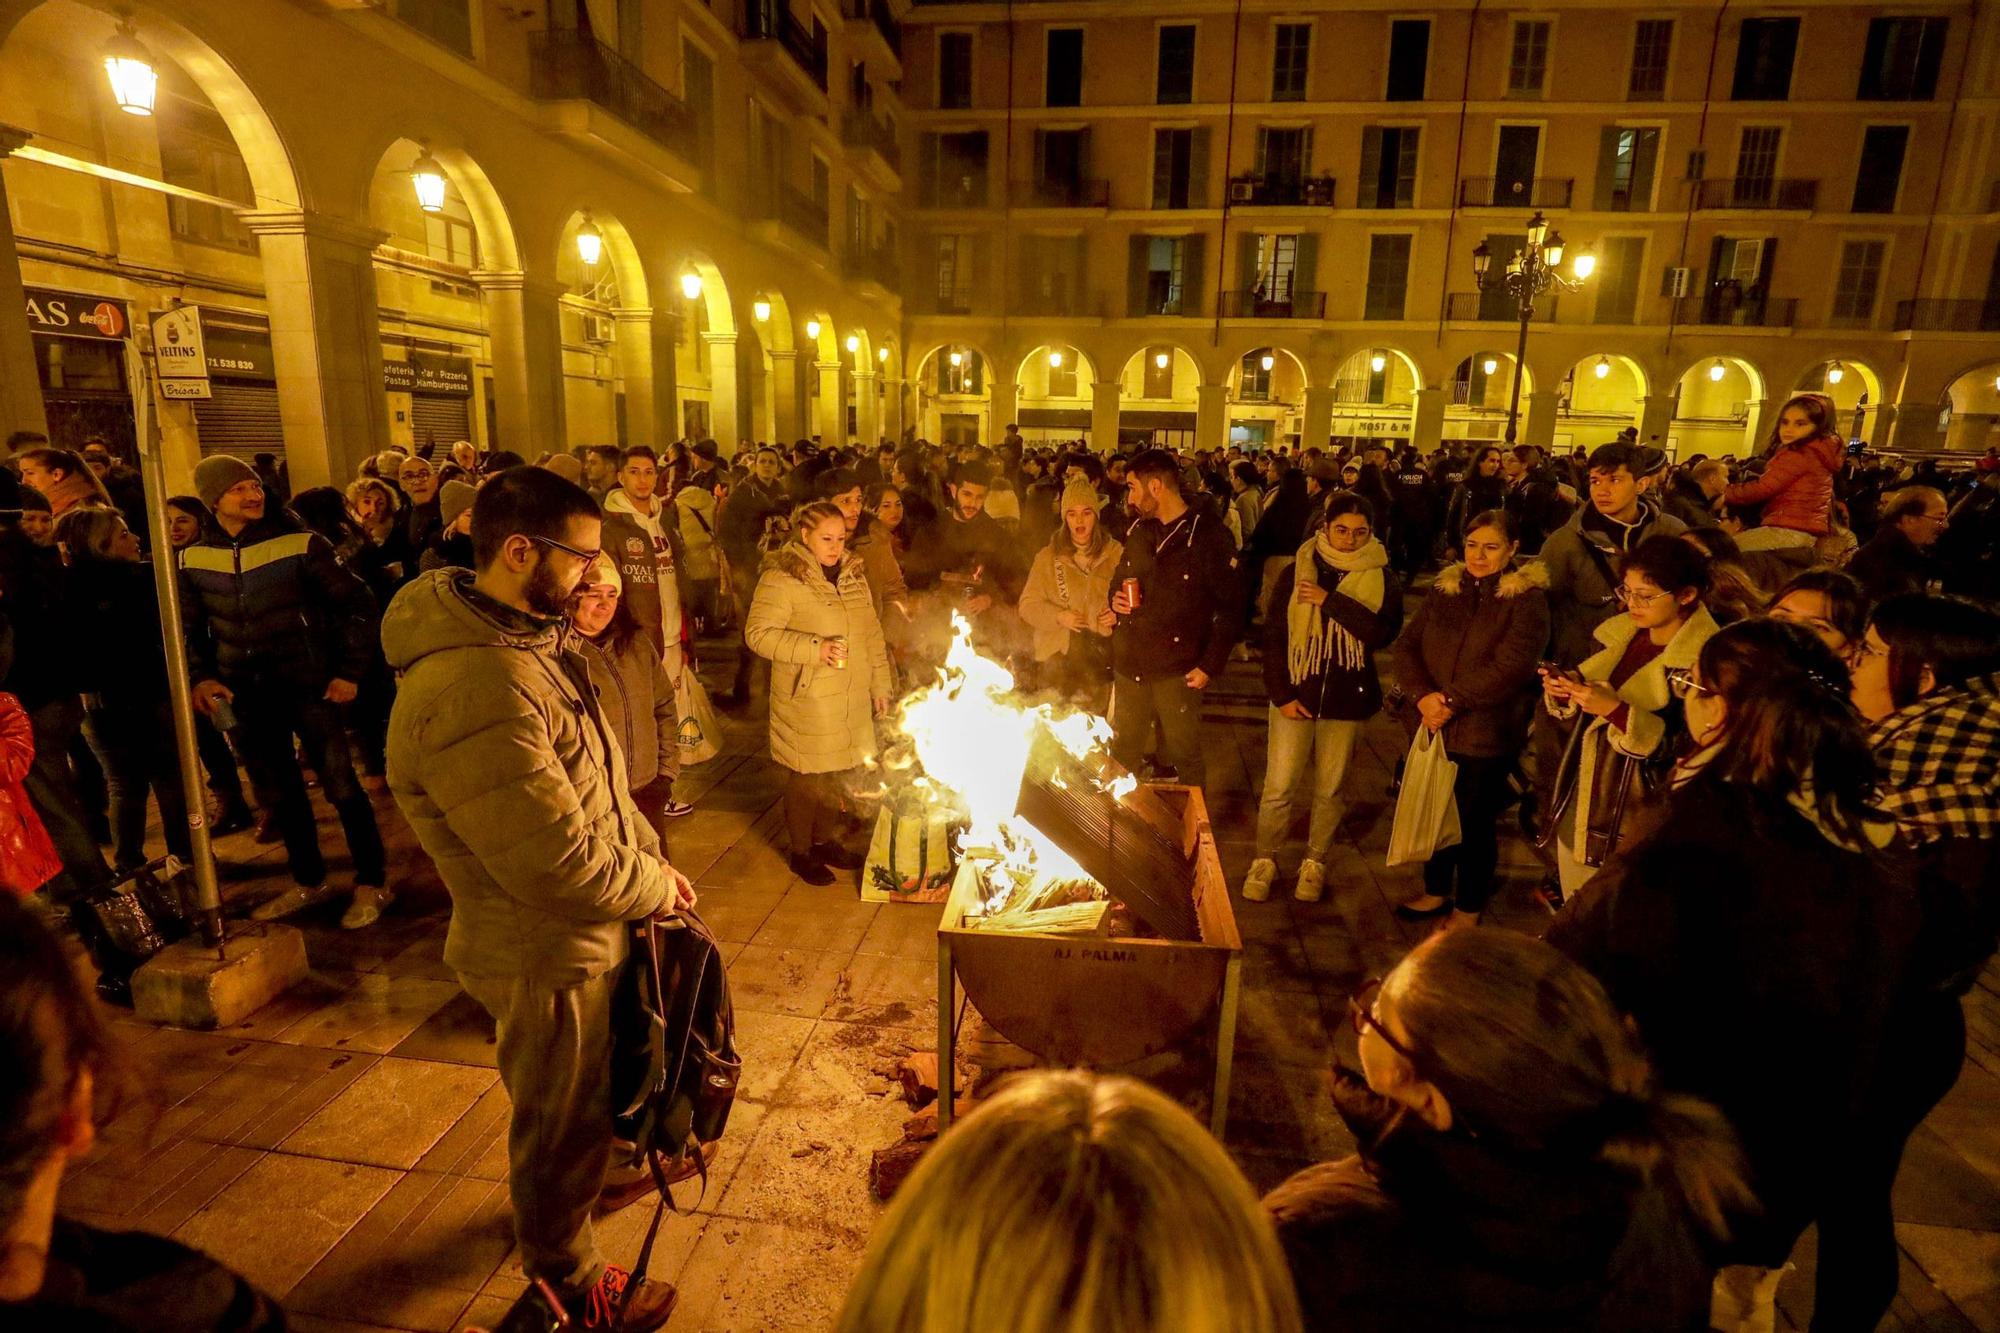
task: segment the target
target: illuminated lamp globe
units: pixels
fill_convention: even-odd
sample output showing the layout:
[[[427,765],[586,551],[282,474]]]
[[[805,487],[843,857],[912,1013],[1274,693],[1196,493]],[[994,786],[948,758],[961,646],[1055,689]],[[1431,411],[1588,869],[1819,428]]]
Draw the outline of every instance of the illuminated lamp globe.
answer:
[[[1844,366],[1837,359],[1828,367],[1825,377],[1828,384],[1839,384],[1844,377]]]
[[[1164,370],[1168,368],[1171,358],[1169,353],[1163,351],[1155,354],[1154,363],[1157,369]]]
[[[115,101],[121,111],[137,116],[152,116],[156,102],[158,75],[151,52],[137,39],[130,17],[121,19],[117,31],[103,49],[103,62]]]
[[[1589,278],[1595,270],[1596,257],[1590,248],[1586,246],[1579,249],[1572,259],[1572,271],[1578,280]]]
[[[690,268],[682,273],[679,280],[679,286],[684,297],[691,301],[700,297],[703,289],[703,282],[699,274]]]
[[[849,334],[845,340],[844,346],[849,353],[858,353],[860,345],[860,339],[858,335],[854,334]]]
[[[1371,357],[1370,364],[1371,372],[1380,373],[1386,369],[1387,359],[1385,355],[1378,352]]]
[[[1484,374],[1490,376],[1496,373],[1498,369],[1498,363],[1496,358],[1488,357],[1482,361],[1482,370]]]
[[[1718,358],[1709,369],[1708,374],[1711,381],[1719,382],[1723,379],[1726,372],[1726,367],[1723,361]]]
[[[1261,369],[1268,372],[1273,369],[1275,362],[1275,357],[1270,353],[1265,353],[1260,357],[1259,362]]]
[[[579,256],[584,265],[593,267],[599,263],[603,248],[603,237],[587,213],[579,226],[575,238]]]
[[[809,319],[805,325],[805,331],[808,339],[817,339],[821,331],[821,323],[816,319]]]
[[[768,322],[772,312],[772,305],[770,301],[761,297],[753,301],[752,310],[754,321],[761,323]]]
[[[1059,350],[1051,350],[1048,354],[1048,363],[1050,367],[1060,369],[1064,362],[1064,354]]]
[[[409,174],[420,209],[428,214],[441,212],[445,203],[446,179],[439,164],[424,147],[413,162]]]
[[[1606,379],[1612,369],[1607,357],[1601,356],[1593,368],[1593,373],[1597,379]]]
[[[886,346],[877,347],[877,358],[879,363],[886,363],[889,358],[890,352]]]
[[[964,355],[961,351],[953,350],[949,355],[949,364],[954,367],[959,367],[963,365],[964,361]]]

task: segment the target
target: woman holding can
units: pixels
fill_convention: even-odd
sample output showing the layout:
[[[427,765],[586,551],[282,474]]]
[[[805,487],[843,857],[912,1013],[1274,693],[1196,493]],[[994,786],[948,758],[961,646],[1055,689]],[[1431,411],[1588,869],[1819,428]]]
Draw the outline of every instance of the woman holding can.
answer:
[[[773,662],[769,723],[771,757],[786,770],[785,811],[792,872],[807,884],[824,885],[833,882],[833,869],[859,869],[864,858],[837,841],[843,789],[849,775],[875,753],[874,719],[886,713],[894,689],[885,644],[861,560],[847,550],[847,522],[838,506],[822,501],[802,506],[793,517],[794,539],[766,557],[744,627],[749,650]]]

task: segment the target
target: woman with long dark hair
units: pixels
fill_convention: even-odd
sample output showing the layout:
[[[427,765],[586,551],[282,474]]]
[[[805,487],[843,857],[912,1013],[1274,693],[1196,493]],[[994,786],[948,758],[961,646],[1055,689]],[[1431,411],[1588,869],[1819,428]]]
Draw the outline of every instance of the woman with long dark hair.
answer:
[[[627,794],[659,835],[663,849],[668,844],[667,820],[689,814],[693,806],[673,799],[672,788],[680,770],[679,721],[674,686],[647,635],[622,598],[623,584],[616,563],[601,554],[578,585],[571,614],[607,725],[621,745]]]
[[[1760,477],[1725,487],[1722,499],[1731,508],[1762,506],[1758,527],[1744,531],[1739,541],[1745,551],[1808,548],[1830,531],[1835,478],[1845,458],[1845,444],[1834,421],[1836,409],[1831,398],[1822,393],[1801,393],[1785,401],[1765,446],[1766,465]]]
[[[1458,544],[1465,530],[1466,523],[1475,515],[1502,507],[1506,486],[1501,475],[1501,448],[1497,445],[1487,445],[1478,449],[1468,464],[1463,479],[1453,488],[1447,504],[1445,539],[1448,555],[1455,560],[1459,553]]]
[[[1307,1168],[1265,1198],[1292,1268],[1308,1327],[1353,1333],[1473,1328],[1677,1333],[1707,1326],[1711,1267],[1702,1250],[1727,1235],[1726,1216],[1750,1202],[1732,1133],[1718,1110],[1662,1081],[1630,1028],[1592,974],[1541,941],[1508,930],[1436,934],[1350,1002],[1362,1072],[1335,1067],[1333,1100],[1357,1140],[1357,1156]]]
[[[1841,570],[1817,569],[1803,572],[1783,585],[1771,599],[1768,615],[1775,619],[1797,624],[1809,630],[1845,661],[1862,639],[1868,620],[1868,600],[1858,581]]]
[[[1887,1221],[1889,1180],[1873,1164],[1902,1143],[1880,1120],[1885,1049],[1894,1042],[1913,956],[1918,907],[1911,887],[1883,855],[1895,827],[1878,805],[1876,767],[1861,720],[1849,703],[1846,667],[1817,637],[1800,626],[1760,617],[1725,629],[1707,641],[1692,668],[1672,675],[1694,749],[1675,769],[1659,826],[1610,861],[1560,913],[1547,938],[1596,973],[1652,1050],[1666,1084],[1715,1102],[1738,1130],[1760,1211],[1734,1218],[1723,1262],[1767,1271],[1725,1274],[1730,1296],[1761,1304],[1773,1298],[1778,1271],[1807,1225],[1820,1227],[1815,1330],[1872,1328],[1896,1290],[1896,1251]]]

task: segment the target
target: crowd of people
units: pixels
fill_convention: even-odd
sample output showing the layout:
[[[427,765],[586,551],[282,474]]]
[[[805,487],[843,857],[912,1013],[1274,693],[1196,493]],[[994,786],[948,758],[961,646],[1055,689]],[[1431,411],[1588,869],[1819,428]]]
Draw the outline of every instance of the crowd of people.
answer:
[[[1133,1081],[1072,1073],[1019,1078],[934,1148],[880,1223],[842,1328],[1665,1329],[1756,1327],[1799,1235],[1819,1226],[1815,1330],[1872,1329],[1897,1289],[1890,1195],[1907,1138],[1955,1080],[1966,1050],[1962,999],[2000,942],[1994,851],[2000,830],[2000,456],[1958,470],[1850,452],[1823,396],[1793,398],[1753,458],[1679,460],[1628,437],[1558,457],[1535,445],[1181,451],[1051,444],[822,446],[596,447],[529,460],[457,446],[373,455],[349,485],[290,493],[276,462],[210,455],[167,508],[192,680],[216,826],[283,843],[294,886],[253,910],[268,919],[343,896],[343,926],[365,929],[394,903],[370,786],[389,791],[453,897],[445,960],[497,1024],[499,1073],[511,1099],[510,1188],[524,1264],[585,1327],[657,1328],[675,1293],[604,1260],[590,1222],[614,1192],[608,1095],[609,1017],[632,922],[691,908],[695,892],[669,862],[676,776],[708,748],[695,654],[736,654],[726,708],[764,707],[791,873],[815,887],[858,869],[883,721],[964,634],[1031,690],[1109,714],[1114,758],[1146,780],[1205,781],[1204,695],[1234,659],[1260,659],[1268,744],[1244,900],[1323,898],[1360,730],[1384,712],[1450,758],[1459,840],[1427,852],[1420,891],[1394,910],[1436,930],[1351,1005],[1360,1069],[1335,1069],[1333,1095],[1360,1151],[1301,1173],[1261,1201],[1188,1113]],[[18,440],[0,537],[0,876],[75,926],[115,1001],[127,971],[93,907],[142,861],[149,793],[175,855],[188,854],[141,494],[104,459]],[[0,1213],[26,1228],[31,1259],[0,1261],[0,1300],[82,1300],[108,1283],[116,1244],[41,1207],[90,1135],[90,1087],[109,1067],[91,1015],[30,915],[12,912],[0,1028],[9,1146]],[[1545,866],[1546,938],[1483,928],[1510,811]],[[263,1302],[168,1248],[141,1258],[203,1282],[252,1328]],[[330,886],[305,771],[339,817],[352,883]],[[1283,871],[1299,804],[1308,808],[1303,858]]]

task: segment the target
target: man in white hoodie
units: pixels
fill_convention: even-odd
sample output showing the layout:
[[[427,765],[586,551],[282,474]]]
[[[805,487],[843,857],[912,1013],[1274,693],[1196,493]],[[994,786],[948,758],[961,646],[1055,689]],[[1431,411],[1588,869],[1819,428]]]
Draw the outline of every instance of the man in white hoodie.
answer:
[[[682,667],[681,630],[682,590],[679,583],[682,563],[678,547],[679,535],[673,507],[655,493],[659,478],[656,456],[648,446],[635,446],[625,451],[618,474],[618,487],[610,491],[603,502],[603,550],[616,561],[624,586],[624,600],[660,654],[670,678],[677,677]]]

